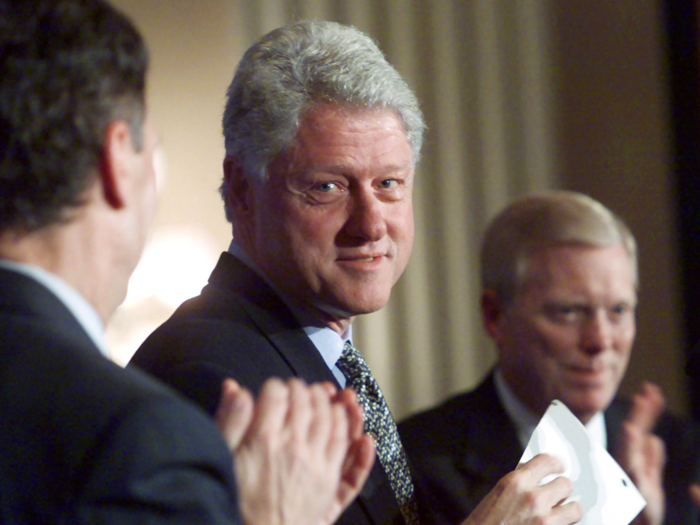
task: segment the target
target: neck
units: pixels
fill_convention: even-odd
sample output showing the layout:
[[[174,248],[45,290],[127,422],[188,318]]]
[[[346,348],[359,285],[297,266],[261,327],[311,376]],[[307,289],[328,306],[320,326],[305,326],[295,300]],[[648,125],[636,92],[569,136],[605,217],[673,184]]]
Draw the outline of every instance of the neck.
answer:
[[[336,332],[343,338],[354,320],[354,316],[347,317],[337,316],[326,311],[312,306],[311,312],[321,321],[327,326]]]
[[[110,282],[119,278],[111,273],[104,253],[100,253],[101,242],[96,242],[98,232],[77,224],[76,220],[64,224],[49,226],[37,231],[28,233],[11,231],[0,233],[0,258],[41,268],[61,279],[75,290],[90,303],[105,324],[116,307],[123,298],[121,293],[119,298],[115,297],[114,287]]]

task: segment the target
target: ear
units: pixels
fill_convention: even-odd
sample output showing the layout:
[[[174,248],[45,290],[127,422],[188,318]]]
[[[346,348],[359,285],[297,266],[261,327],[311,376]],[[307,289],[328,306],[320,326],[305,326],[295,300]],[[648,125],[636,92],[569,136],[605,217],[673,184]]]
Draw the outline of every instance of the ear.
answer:
[[[225,157],[223,165],[224,176],[226,183],[226,197],[230,211],[237,220],[251,213],[253,206],[253,188],[237,158],[229,155]]]
[[[508,306],[495,290],[487,289],[482,292],[480,304],[481,308],[482,320],[484,328],[491,338],[499,345],[503,337],[502,325]]]
[[[105,133],[104,146],[101,159],[99,173],[99,179],[102,186],[102,194],[107,204],[115,210],[124,208],[126,204],[128,191],[132,169],[133,158],[136,153],[134,149],[131,132],[128,124],[122,120],[118,120],[109,124]]]

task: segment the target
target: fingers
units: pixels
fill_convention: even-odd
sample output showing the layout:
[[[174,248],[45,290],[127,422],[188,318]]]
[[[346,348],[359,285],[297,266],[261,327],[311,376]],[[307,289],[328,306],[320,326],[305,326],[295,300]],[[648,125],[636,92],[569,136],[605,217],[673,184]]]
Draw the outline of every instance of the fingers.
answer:
[[[337,390],[336,386],[331,383],[327,381],[326,382],[320,383],[319,384],[326,390],[329,397],[332,398],[337,394]]]
[[[645,523],[655,524],[662,523],[665,512],[665,494],[663,486],[663,472],[666,459],[665,446],[662,440],[652,432],[663,411],[665,403],[661,389],[656,385],[646,382],[642,386],[641,391],[633,397],[630,410],[623,424],[615,454],[615,458],[633,482],[647,503],[639,518]]]
[[[558,506],[552,509],[551,514],[552,518],[552,522],[560,523],[565,525],[569,525],[580,522],[584,515],[583,508],[579,502],[570,502],[565,505]]]
[[[664,409],[665,403],[662,391],[658,386],[645,381],[640,392],[633,397],[630,410],[622,425],[622,431],[619,437],[616,459],[636,484],[646,488],[650,483],[660,486],[662,473],[665,463],[665,446],[662,440],[652,432],[658,420]]]
[[[518,466],[516,470],[524,473],[524,483],[528,485],[537,485],[547,476],[553,474],[560,474],[564,472],[564,468],[560,460],[554,456],[547,454],[539,454],[527,462]]]
[[[327,460],[329,464],[330,469],[338,473],[338,479],[340,476],[340,471],[347,453],[350,442],[348,436],[348,422],[345,409],[342,405],[335,403],[331,407],[330,431],[325,451]]]
[[[583,510],[579,502],[562,503],[572,494],[573,486],[569,479],[559,476],[547,483],[539,485],[541,481],[549,476],[562,473],[564,468],[559,460],[547,454],[540,454],[499,480],[496,486],[480,503],[463,524],[493,525],[505,523],[545,523],[566,525],[578,522],[583,516]]]
[[[362,408],[357,401],[357,396],[354,390],[350,389],[344,389],[335,396],[336,402],[340,403],[345,407],[348,420],[349,439],[358,439],[364,435],[364,414]]]
[[[700,485],[696,484],[692,484],[689,488],[689,494],[692,502],[700,509]]]
[[[365,434],[351,445],[342,468],[341,475],[342,481],[339,492],[339,498],[341,505],[346,506],[354,500],[362,488],[368,477],[376,458],[376,448],[372,437]]]
[[[309,439],[311,445],[318,456],[325,455],[324,459],[330,462],[330,468],[338,470],[348,444],[347,431],[347,419],[344,413],[344,408],[340,405],[332,404],[329,394],[334,395],[322,384],[315,384],[309,387],[310,391],[313,411],[313,417],[310,422]]]
[[[641,391],[633,396],[631,408],[626,420],[644,432],[651,432],[655,426],[657,421],[664,409],[665,405],[665,399],[660,387],[650,382],[644,382],[642,386]]]
[[[291,379],[286,382],[289,390],[289,402],[287,408],[286,419],[284,428],[284,432],[301,443],[307,442],[314,416],[314,411],[324,410],[325,406],[315,407],[316,400],[313,398],[319,396],[319,391],[322,396],[328,396],[318,387],[309,387],[302,380],[296,379]]]
[[[290,523],[307,522],[332,523],[357,496],[368,477],[376,456],[373,439],[364,433],[363,414],[353,391],[345,390],[338,393],[334,385],[324,384],[307,385],[297,378],[283,382],[273,378],[264,384],[254,408],[250,394],[231,380],[223,385],[222,399],[216,418],[235,456],[236,471],[241,493],[249,503],[242,507],[243,515],[252,522],[263,523],[274,506]]]
[[[554,456],[546,454],[539,454],[523,465],[519,466],[518,470],[528,472],[530,476],[523,483],[529,486],[537,486],[536,492],[541,499],[541,505],[545,508],[553,507],[561,505],[571,494],[573,489],[573,485],[569,479],[561,476],[556,477],[550,481],[540,486],[538,486],[546,477],[557,474],[561,474],[564,470],[561,461]]]
[[[337,412],[338,422],[334,423],[334,428],[339,434],[343,433],[344,443],[340,443],[340,435],[335,436],[337,440],[334,459],[339,461],[339,482],[334,500],[329,508],[325,523],[334,523],[347,506],[354,501],[364,485],[371,471],[376,455],[374,439],[370,436],[364,433],[364,423],[362,410],[357,402],[356,393],[351,390],[343,390],[335,398],[334,408]]]
[[[232,451],[240,444],[247,430],[253,416],[253,408],[254,404],[252,396],[248,390],[242,387],[232,379],[226,379],[222,385],[222,389],[221,398],[214,417],[215,421],[229,448]]]

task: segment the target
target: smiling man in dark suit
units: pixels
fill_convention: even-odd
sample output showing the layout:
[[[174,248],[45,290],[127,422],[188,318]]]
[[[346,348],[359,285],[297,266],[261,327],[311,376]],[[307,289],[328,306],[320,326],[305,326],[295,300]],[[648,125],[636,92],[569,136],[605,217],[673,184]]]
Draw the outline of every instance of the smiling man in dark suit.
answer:
[[[352,345],[353,317],[383,308],[409,259],[414,237],[412,198],[415,165],[418,161],[424,125],[415,96],[372,41],[356,29],[329,22],[297,22],[263,35],[245,54],[230,85],[223,121],[226,150],[222,191],[234,238],[228,251],[222,255],[201,295],[183,304],[141,347],[131,362],[173,385],[212,412],[218,397],[221,377],[231,376],[256,392],[266,378],[299,376],[310,382],[329,381],[356,389],[366,414],[366,428],[376,439],[378,460],[356,503],[350,506],[338,522],[352,525],[418,522],[412,481],[391,413],[361,354]],[[581,516],[578,503],[554,507],[572,488],[564,477],[537,489],[538,481],[560,467],[553,458],[541,456],[504,480],[473,517],[475,523],[525,522],[533,516],[549,516],[553,523],[573,523]]]
[[[514,201],[491,222],[485,234],[481,252],[482,314],[485,329],[497,345],[498,365],[474,391],[459,395],[434,408],[400,423],[400,432],[415,470],[421,494],[427,499],[430,523],[454,524],[464,517],[519,460],[537,423],[553,399],[562,400],[587,428],[592,437],[611,452],[638,487],[648,504],[634,523],[657,524],[696,524],[698,516],[688,496],[688,487],[700,472],[700,434],[696,424],[663,412],[663,397],[659,388],[647,383],[631,403],[615,397],[627,367],[635,335],[635,308],[637,300],[637,272],[636,243],[629,229],[608,209],[587,196],[571,192],[550,191],[526,196]]]
[[[288,525],[330,523],[359,490],[372,462],[370,438],[362,435],[361,410],[347,391],[333,399],[325,385],[307,387],[301,382],[266,382],[254,413],[252,397],[228,381],[217,414],[218,429],[209,416],[170,389],[137,370],[124,370],[104,356],[103,325],[126,294],[127,281],[139,258],[155,210],[156,190],[153,157],[157,139],[144,103],[147,53],[141,37],[129,20],[101,0],[0,0],[0,352],[0,522],[4,524],[107,524],[128,523]],[[231,451],[238,465],[234,475]]]

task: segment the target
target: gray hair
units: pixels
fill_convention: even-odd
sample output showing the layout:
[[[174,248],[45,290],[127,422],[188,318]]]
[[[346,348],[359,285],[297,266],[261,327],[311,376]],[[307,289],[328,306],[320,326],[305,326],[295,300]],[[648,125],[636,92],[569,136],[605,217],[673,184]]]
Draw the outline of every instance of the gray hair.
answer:
[[[279,154],[289,149],[293,144],[303,115],[317,105],[330,102],[350,107],[392,109],[401,118],[411,147],[414,166],[419,159],[425,125],[416,97],[401,76],[388,62],[373,40],[355,28],[328,21],[300,21],[271,31],[247,50],[238,66],[228,91],[223,121],[226,154],[236,157],[247,177],[261,185],[266,181],[268,164]],[[226,203],[226,184],[225,180],[220,189],[222,197]],[[227,202],[227,218],[231,220]]]
[[[583,194],[567,191],[548,191],[527,195],[515,200],[490,223],[483,240],[481,250],[481,288],[495,290],[507,303],[513,299],[523,282],[527,268],[528,257],[533,251],[562,244],[583,244],[598,247],[623,245],[629,258],[634,286],[638,287],[637,251],[636,242],[630,230],[614,213],[597,201]]]

